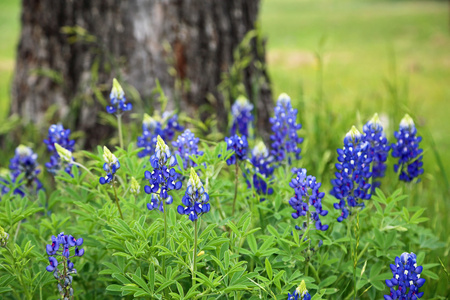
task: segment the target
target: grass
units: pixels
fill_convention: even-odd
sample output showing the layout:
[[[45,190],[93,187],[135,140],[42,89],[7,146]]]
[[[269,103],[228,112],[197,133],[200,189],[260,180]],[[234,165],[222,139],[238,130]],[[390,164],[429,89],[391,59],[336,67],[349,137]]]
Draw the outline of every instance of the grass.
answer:
[[[432,133],[440,153],[447,153],[450,149],[450,143],[447,132],[449,127],[447,117],[450,112],[450,53],[450,32],[447,2],[344,1],[263,0],[260,18],[263,32],[268,37],[268,65],[273,82],[274,96],[286,91],[294,100],[300,98],[300,92],[305,94],[306,112],[313,112],[316,83],[317,64],[314,53],[318,50],[321,38],[326,40],[324,48],[325,59],[324,82],[325,99],[335,113],[344,107],[350,111],[360,112],[365,120],[374,112],[390,111],[392,105],[384,81],[393,77],[391,62],[395,53],[397,76],[400,83],[407,83],[408,91],[403,100],[420,125],[429,129]],[[449,173],[450,157],[443,157],[447,173]],[[350,128],[354,121],[348,119],[346,127]],[[428,168],[434,168],[434,161],[428,161]],[[396,128],[398,124],[391,124]]]
[[[7,0],[3,1],[0,1],[0,74],[0,120],[4,119],[8,115],[9,109],[9,100],[10,86],[12,82],[13,69],[14,67],[15,53],[20,32],[20,1],[16,0]]]

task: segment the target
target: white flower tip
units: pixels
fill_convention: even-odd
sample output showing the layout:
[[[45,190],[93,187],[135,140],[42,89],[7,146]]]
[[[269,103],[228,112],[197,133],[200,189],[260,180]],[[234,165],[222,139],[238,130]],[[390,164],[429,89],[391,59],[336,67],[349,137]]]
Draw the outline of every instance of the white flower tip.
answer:
[[[113,84],[111,92],[115,97],[119,98],[123,98],[124,94],[123,88],[122,88],[120,84],[115,77],[113,80]]]
[[[361,134],[355,126],[352,126],[351,130],[346,134],[347,137],[351,137],[351,139],[360,138],[361,136]]]
[[[400,128],[413,128],[415,125],[413,119],[407,114],[405,114],[405,115],[401,121],[400,124]]]
[[[66,149],[58,144],[59,143],[55,143],[54,145],[57,152],[61,159],[67,162],[73,161],[72,160],[72,152],[67,149]]]
[[[260,156],[264,157],[268,156],[268,150],[264,143],[265,142],[260,141],[254,148],[252,151],[252,155],[255,157]]]
[[[290,103],[291,100],[287,93],[282,93],[278,98],[278,102],[279,102],[285,106],[286,104]]]
[[[28,156],[32,154],[33,152],[31,148],[21,144],[16,149],[16,154],[18,154],[20,156]]]

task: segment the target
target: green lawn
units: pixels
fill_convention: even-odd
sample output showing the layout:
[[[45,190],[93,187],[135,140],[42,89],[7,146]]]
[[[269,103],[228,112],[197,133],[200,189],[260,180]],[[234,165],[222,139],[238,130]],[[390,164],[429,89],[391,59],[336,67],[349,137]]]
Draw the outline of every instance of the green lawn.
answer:
[[[400,85],[407,83],[409,93],[402,93],[401,98],[408,102],[407,106],[420,125],[431,130],[448,172],[450,160],[447,154],[450,149],[448,117],[450,110],[450,36],[448,2],[418,1],[333,1],[263,0],[261,15],[262,32],[268,37],[268,62],[275,95],[285,91],[295,100],[303,89],[305,97],[306,113],[313,113],[316,90],[317,65],[314,54],[322,37],[326,40],[324,48],[325,65],[324,76],[324,94],[327,102],[337,114],[345,107],[345,111],[360,111],[363,119],[376,112],[390,111],[392,103],[384,79],[393,77],[392,66],[393,52],[396,59],[397,77]],[[351,119],[345,121],[348,129],[356,121]],[[428,166],[435,169],[434,161],[428,160],[433,166]]]
[[[0,77],[0,120],[7,116],[9,111],[9,97],[10,87],[12,80],[12,74],[14,66],[15,51],[17,46],[20,24],[20,1],[16,0],[4,0],[0,2]]]

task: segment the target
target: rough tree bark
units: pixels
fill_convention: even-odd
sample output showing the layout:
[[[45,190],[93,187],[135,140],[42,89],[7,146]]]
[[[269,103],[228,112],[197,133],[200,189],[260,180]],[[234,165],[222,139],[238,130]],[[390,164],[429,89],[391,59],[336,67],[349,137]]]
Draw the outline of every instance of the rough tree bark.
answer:
[[[95,60],[100,58],[100,68],[96,82],[104,84],[106,96],[113,77],[121,73],[121,78],[136,88],[144,98],[148,97],[155,86],[157,77],[170,100],[173,96],[174,79],[168,72],[167,53],[162,45],[167,41],[173,50],[174,65],[178,78],[189,81],[189,88],[181,93],[181,108],[191,113],[203,104],[208,103],[207,97],[212,94],[216,100],[212,105],[222,129],[227,122],[225,99],[217,89],[223,72],[227,72],[233,63],[233,51],[239,44],[248,31],[254,28],[259,6],[259,0],[130,0],[126,1],[112,0],[23,0],[22,11],[22,29],[18,50],[15,76],[12,89],[12,113],[16,113],[26,120],[38,123],[42,121],[48,108],[53,104],[58,105],[58,117],[62,120],[68,116],[73,98],[92,93],[91,86],[93,81],[91,69]],[[257,109],[258,119],[257,127],[263,132],[268,132],[268,117],[273,106],[268,77],[264,70],[258,72],[264,79],[257,95],[251,92],[251,83],[256,69],[253,63],[244,72],[244,84]],[[75,121],[77,128],[85,131],[92,141],[105,136],[108,129],[98,125],[98,110],[105,108],[82,101]],[[72,27],[79,26],[95,37],[95,41],[70,43],[70,36],[61,31],[64,26]],[[256,42],[251,42],[253,61],[264,61],[264,52],[256,50]],[[111,56],[121,62],[118,69],[114,68],[110,60]]]

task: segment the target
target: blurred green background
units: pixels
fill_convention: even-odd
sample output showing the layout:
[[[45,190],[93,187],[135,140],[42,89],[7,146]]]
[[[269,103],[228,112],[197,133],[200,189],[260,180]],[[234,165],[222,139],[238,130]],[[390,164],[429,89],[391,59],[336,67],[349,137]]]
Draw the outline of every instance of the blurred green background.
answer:
[[[317,95],[317,82],[318,64],[314,52],[322,51],[324,60],[323,77],[323,98],[334,112],[344,106],[349,110],[362,113],[363,121],[368,117],[364,113],[387,112],[392,108],[392,94],[385,83],[396,81],[399,88],[398,96],[416,118],[418,125],[427,127],[432,133],[445,166],[449,166],[450,158],[446,154],[450,147],[447,117],[450,111],[450,32],[448,3],[443,1],[342,1],[262,0],[260,19],[263,33],[267,38],[267,56],[274,96],[286,91],[295,101],[302,97],[305,103],[305,113],[314,114],[314,99]],[[9,105],[9,93],[20,26],[20,0],[1,0],[0,8],[0,121],[8,115]],[[349,119],[345,127],[350,128],[354,121]]]

